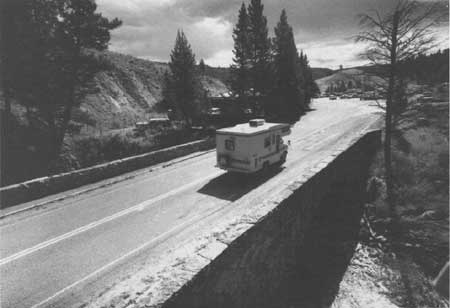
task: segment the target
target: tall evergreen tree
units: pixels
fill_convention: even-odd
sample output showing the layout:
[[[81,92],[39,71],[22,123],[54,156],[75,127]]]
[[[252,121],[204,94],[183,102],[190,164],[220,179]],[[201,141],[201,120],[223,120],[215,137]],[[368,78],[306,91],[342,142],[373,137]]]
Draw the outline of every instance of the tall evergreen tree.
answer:
[[[233,51],[234,56],[233,59],[233,63],[231,66],[231,88],[234,93],[239,96],[241,103],[245,103],[247,100],[246,96],[250,87],[250,74],[249,67],[250,53],[249,30],[249,20],[246,7],[243,2],[239,12],[238,21],[233,31],[234,48]]]
[[[199,70],[202,76],[203,74],[204,76],[206,69],[206,65],[203,59],[201,59],[199,63]]]
[[[274,43],[274,64],[275,82],[273,90],[274,99],[270,100],[267,108],[270,114],[278,116],[281,120],[293,121],[298,120],[300,114],[303,109],[303,105],[298,73],[297,66],[298,54],[294,39],[292,27],[288,23],[285,10],[283,9],[278,23],[274,30],[275,34]]]
[[[190,126],[193,120],[198,116],[201,111],[201,106],[199,102],[199,91],[201,87],[196,72],[196,65],[195,56],[192,51],[191,47],[183,31],[179,30],[177,33],[175,44],[170,56],[171,59],[169,63],[170,72],[169,76],[166,76],[165,85],[165,92],[166,96],[164,99],[169,107],[171,107],[176,117],[184,119]]]
[[[313,78],[312,70],[309,63],[306,53],[305,55],[302,50],[298,59],[298,65],[299,73],[301,76],[302,89],[304,90],[304,108],[308,108],[312,98],[316,95],[320,93],[319,89]]]
[[[2,43],[2,62],[11,64],[4,67],[4,86],[9,100],[12,96],[26,107],[29,123],[38,123],[40,126],[33,126],[32,132],[39,131],[46,137],[34,146],[45,152],[49,160],[55,159],[60,151],[71,116],[72,110],[79,102],[88,89],[94,75],[101,67],[101,58],[94,50],[103,50],[107,48],[110,38],[110,31],[118,27],[121,23],[118,19],[108,20],[96,11],[97,7],[94,1],[88,0],[5,0],[2,9]]]
[[[254,97],[258,93],[266,95],[270,88],[271,82],[270,78],[271,76],[271,69],[270,65],[271,59],[271,44],[268,35],[267,20],[263,13],[264,5],[262,5],[261,0],[251,0],[251,1],[248,7],[249,25],[250,61],[250,67],[251,85],[253,89],[253,93]]]

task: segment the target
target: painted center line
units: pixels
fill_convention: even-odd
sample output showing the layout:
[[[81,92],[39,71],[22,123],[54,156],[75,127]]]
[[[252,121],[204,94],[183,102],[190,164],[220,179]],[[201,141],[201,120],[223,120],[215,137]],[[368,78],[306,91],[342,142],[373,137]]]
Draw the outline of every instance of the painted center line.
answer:
[[[148,206],[193,187],[220,174],[222,172],[216,172],[207,176],[180,187],[138,204],[109,216],[100,219],[61,235],[31,247],[11,255],[0,260],[0,267],[6,264],[28,255],[69,238],[92,229],[96,227],[114,220],[134,212],[144,210]]]
[[[130,257],[136,254],[155,243],[164,238],[171,235],[175,232],[180,231],[189,226],[197,222],[201,219],[211,216],[221,211],[222,207],[211,212],[204,216],[196,216],[182,223],[159,235],[145,243],[107,264],[69,285],[60,290],[51,296],[40,302],[32,306],[31,308],[37,308],[46,305],[50,302],[54,300],[69,290],[93,278]]]

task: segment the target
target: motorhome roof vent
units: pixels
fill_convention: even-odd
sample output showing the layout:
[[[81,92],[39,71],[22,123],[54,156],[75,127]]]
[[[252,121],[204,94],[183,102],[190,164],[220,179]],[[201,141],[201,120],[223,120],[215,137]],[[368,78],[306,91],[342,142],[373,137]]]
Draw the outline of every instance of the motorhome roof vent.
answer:
[[[249,121],[249,125],[252,127],[256,127],[261,126],[265,124],[265,120],[263,119],[253,119]]]

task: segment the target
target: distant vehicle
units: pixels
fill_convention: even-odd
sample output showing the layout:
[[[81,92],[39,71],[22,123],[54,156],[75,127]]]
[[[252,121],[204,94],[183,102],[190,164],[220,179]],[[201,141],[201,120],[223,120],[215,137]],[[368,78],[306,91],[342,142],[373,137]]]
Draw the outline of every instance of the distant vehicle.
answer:
[[[249,115],[251,115],[253,112],[254,111],[250,108],[246,108],[248,109],[244,109],[244,114]]]
[[[149,126],[149,122],[147,121],[142,121],[140,122],[136,122],[135,124],[135,128],[134,126],[133,131],[136,137],[137,136],[142,135]]]
[[[360,100],[372,100],[376,99],[375,93],[371,91],[367,92],[366,92],[361,95]]]
[[[146,130],[150,129],[154,129],[160,127],[168,127],[171,123],[171,121],[167,118],[153,118],[148,121],[143,121],[137,122],[135,123],[135,127],[133,129],[135,136],[141,136],[144,134]]]
[[[148,125],[149,128],[164,127],[169,126],[171,122],[169,119],[170,118],[166,118],[162,117],[163,118],[153,118],[149,120]]]
[[[430,92],[424,92],[424,93],[421,99],[422,102],[432,102],[433,100],[433,94]]]
[[[329,98],[331,100],[335,100],[338,98],[334,95],[330,95]]]
[[[222,113],[221,109],[216,107],[213,107],[208,110],[208,115],[213,116],[218,116],[222,115]]]
[[[285,162],[287,155],[288,147],[283,141],[282,137],[290,134],[290,124],[269,123],[262,119],[251,119],[248,123],[240,124],[232,127],[220,129],[216,131],[216,139],[217,167],[229,171],[244,173],[253,173],[263,169],[266,170],[272,165],[276,164],[281,165]]]

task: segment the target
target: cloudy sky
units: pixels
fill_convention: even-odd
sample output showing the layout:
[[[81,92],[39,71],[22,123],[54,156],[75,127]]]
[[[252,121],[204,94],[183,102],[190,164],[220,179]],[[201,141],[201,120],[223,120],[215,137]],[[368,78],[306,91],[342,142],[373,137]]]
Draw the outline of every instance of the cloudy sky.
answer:
[[[199,61],[202,57],[209,66],[227,66],[231,63],[233,45],[232,32],[242,0],[97,0],[98,8],[105,16],[121,18],[123,25],[113,32],[110,49],[119,52],[150,60],[167,61],[175,40],[177,29],[183,29]],[[393,0],[264,0],[264,12],[267,17],[269,30],[271,36],[282,9],[286,9],[289,22],[294,30],[295,39],[298,49],[306,52],[313,67],[337,68],[341,63],[345,67],[364,64],[356,55],[365,47],[354,43],[352,38],[359,30],[357,15],[375,9],[383,12],[393,5]],[[448,22],[435,30],[443,48],[448,47]]]

